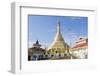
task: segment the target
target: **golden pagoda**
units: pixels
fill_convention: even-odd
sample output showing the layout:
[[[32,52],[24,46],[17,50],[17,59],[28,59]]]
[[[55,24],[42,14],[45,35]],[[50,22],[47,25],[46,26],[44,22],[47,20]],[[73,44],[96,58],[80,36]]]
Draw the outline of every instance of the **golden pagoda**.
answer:
[[[68,50],[69,48],[69,47],[65,42],[62,36],[60,29],[60,21],[58,21],[57,28],[56,35],[53,42],[49,48],[48,49],[48,50],[53,49],[57,51],[63,51],[63,52]]]

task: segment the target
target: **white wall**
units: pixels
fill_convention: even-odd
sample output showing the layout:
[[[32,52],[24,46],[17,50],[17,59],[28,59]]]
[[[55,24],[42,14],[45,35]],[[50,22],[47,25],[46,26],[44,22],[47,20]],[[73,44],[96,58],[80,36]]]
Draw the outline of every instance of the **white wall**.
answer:
[[[98,60],[98,64],[97,64],[99,68],[99,72],[100,70],[100,65],[99,67],[100,63],[100,55],[99,55],[100,53],[99,47],[100,43],[99,45],[100,41],[100,35],[99,37],[100,33],[100,1],[98,0],[1,0],[0,3],[0,36],[1,34],[0,41],[0,76],[10,76],[14,75],[8,72],[8,71],[10,68],[10,54],[11,56],[10,52],[11,54],[10,48],[11,50],[10,46],[11,48],[11,42],[10,37],[11,39],[10,35],[11,37],[11,14],[10,9],[11,11],[10,4],[10,3],[14,1],[21,2],[28,2],[28,3],[32,2],[38,4],[44,3],[48,3],[52,5],[56,5],[55,4],[58,6],[70,5],[74,6],[72,5],[81,6],[93,6],[97,7],[98,11],[96,12],[98,13],[97,18],[98,22],[97,22],[99,26],[97,27],[98,33],[97,31],[98,36],[96,42],[98,44],[93,45],[97,47],[97,48],[95,49],[99,51],[99,53],[96,53],[98,57],[99,58],[95,60]],[[70,70],[70,69],[66,71],[67,70],[60,72],[45,73],[35,74],[29,74],[32,75],[43,76],[47,76],[51,75],[50,76],[54,75],[59,76],[77,76],[75,75],[80,76],[99,76],[98,73],[99,73],[98,70],[93,67],[94,68],[89,69],[91,70],[81,69],[76,69]],[[28,74],[24,75],[27,76],[28,76]]]

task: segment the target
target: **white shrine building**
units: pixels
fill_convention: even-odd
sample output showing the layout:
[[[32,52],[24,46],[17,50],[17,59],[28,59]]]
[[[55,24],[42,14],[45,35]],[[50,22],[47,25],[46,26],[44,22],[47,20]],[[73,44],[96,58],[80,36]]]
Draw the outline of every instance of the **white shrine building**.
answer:
[[[82,38],[80,38],[76,43],[73,48],[70,49],[70,52],[72,56],[72,59],[87,59],[88,57],[88,39]]]

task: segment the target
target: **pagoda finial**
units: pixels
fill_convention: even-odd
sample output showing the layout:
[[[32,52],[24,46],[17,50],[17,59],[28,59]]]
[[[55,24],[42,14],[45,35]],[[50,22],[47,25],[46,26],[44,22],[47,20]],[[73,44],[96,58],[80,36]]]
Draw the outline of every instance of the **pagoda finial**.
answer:
[[[60,18],[58,18],[58,25],[60,25]]]
[[[60,18],[58,18],[57,30],[59,33],[60,31]]]

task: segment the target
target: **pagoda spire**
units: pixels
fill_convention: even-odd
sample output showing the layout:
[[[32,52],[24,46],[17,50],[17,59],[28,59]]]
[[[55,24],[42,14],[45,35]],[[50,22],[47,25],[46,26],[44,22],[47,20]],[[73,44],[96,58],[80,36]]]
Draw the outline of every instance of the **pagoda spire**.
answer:
[[[57,28],[57,32],[60,32],[60,20],[58,20]]]
[[[62,35],[61,36],[60,25],[60,20],[58,20],[57,29],[56,34],[55,41],[64,41]]]

